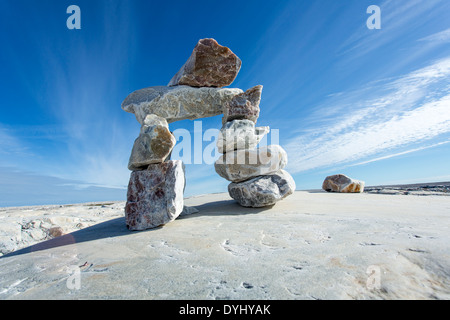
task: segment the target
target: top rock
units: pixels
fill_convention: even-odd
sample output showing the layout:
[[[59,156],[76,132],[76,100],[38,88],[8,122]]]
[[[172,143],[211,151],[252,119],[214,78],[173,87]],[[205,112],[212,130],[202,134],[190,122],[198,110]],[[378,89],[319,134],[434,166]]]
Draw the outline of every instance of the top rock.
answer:
[[[215,39],[201,39],[198,43],[187,61],[169,83],[168,86],[185,85],[196,87],[220,87],[229,86],[235,79],[241,67],[241,61],[229,48],[219,45]]]

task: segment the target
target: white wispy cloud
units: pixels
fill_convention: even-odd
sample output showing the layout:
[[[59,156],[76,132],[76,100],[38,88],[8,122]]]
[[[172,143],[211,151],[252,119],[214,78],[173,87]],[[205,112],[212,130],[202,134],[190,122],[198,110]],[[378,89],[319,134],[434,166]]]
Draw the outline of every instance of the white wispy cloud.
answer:
[[[126,200],[126,193],[123,189],[92,185],[87,185],[80,181],[66,180],[58,178],[34,173],[9,167],[4,167],[0,166],[0,207],[9,206],[39,205],[60,204],[119,200],[121,201]]]
[[[393,79],[383,84],[370,85],[370,92],[362,90],[366,95],[349,93],[350,100],[345,94],[333,97],[308,120],[315,125],[315,129],[309,129],[307,133],[298,135],[290,139],[285,146],[290,158],[289,170],[293,172],[301,172],[313,169],[341,165],[354,165],[357,160],[361,165],[367,157],[380,155],[374,161],[386,159],[382,154],[388,152],[401,153],[398,149],[420,143],[427,143],[419,147],[416,151],[433,144],[441,145],[432,139],[444,134],[450,133],[450,57],[434,63],[397,79]],[[325,112],[326,109],[334,109],[335,112]]]
[[[424,41],[442,43],[446,43],[450,42],[450,28],[447,29],[442,31],[441,31],[423,38],[419,39],[419,41]]]
[[[0,122],[0,164],[6,167],[32,171],[47,177],[54,177],[92,186],[101,186],[122,188],[128,184],[129,174],[127,163],[133,142],[139,131],[139,124],[129,128],[133,119],[121,110],[120,105],[126,93],[121,93],[130,63],[130,59],[136,47],[137,27],[130,18],[133,14],[135,4],[101,2],[96,9],[103,14],[96,17],[96,26],[65,34],[62,38],[30,36],[29,46],[36,63],[34,67],[35,78],[39,78],[39,85],[32,81],[29,70],[23,66],[21,59],[28,56],[24,54],[17,54],[12,46],[6,46],[7,52],[14,66],[23,90],[32,97],[35,104],[34,109],[43,111],[41,118],[45,119],[45,123],[21,124],[19,119],[14,125],[5,126]],[[18,101],[17,109],[21,107]]]
[[[98,32],[101,37],[98,42],[86,42],[86,44],[74,40],[74,48],[63,57],[51,49],[56,45],[42,45],[36,54],[40,55],[46,86],[44,92],[37,92],[36,95],[46,95],[45,109],[52,115],[62,132],[59,146],[58,155],[53,157],[46,156],[47,163],[52,163],[51,171],[36,167],[39,172],[69,180],[77,180],[92,186],[122,187],[127,185],[130,173],[127,168],[127,163],[133,142],[139,131],[139,123],[130,129],[127,120],[132,120],[120,109],[120,104],[124,97],[120,94],[126,69],[130,62],[128,58],[133,53],[136,34],[136,27],[129,19],[134,6],[127,3],[119,4],[101,3],[101,14],[98,21],[98,29],[89,30],[89,32]],[[68,33],[68,38],[74,35]]]
[[[8,165],[13,162],[15,158],[20,157],[27,157],[34,156],[29,147],[21,139],[17,137],[11,129],[0,124],[0,165]]]
[[[368,30],[365,25],[355,29],[354,33],[347,37],[336,51],[341,58],[339,62],[342,66],[349,66],[358,65],[358,62],[363,63],[370,63],[369,56],[372,60],[379,57],[376,53],[380,50],[389,50],[392,54],[394,60],[386,59],[386,61],[391,61],[391,65],[387,68],[379,70],[379,76],[385,77],[415,63],[420,65],[423,61],[438,52],[438,46],[445,45],[447,33],[444,32],[424,37],[423,31],[428,29],[426,25],[431,23],[434,19],[441,19],[442,12],[446,12],[450,9],[449,2],[444,0],[437,0],[423,1],[419,0],[401,1],[385,0],[379,4],[381,11],[381,18],[382,24],[380,30]],[[404,39],[417,37],[414,41],[409,41]],[[397,53],[401,54],[399,59],[395,59]],[[365,20],[360,23],[365,23]]]
[[[390,154],[385,156],[379,157],[365,161],[353,164],[350,166],[357,166],[366,164],[377,161],[389,159],[395,157],[401,156],[407,154],[416,152],[436,147],[444,145],[448,143],[450,143],[450,139],[449,141],[440,142],[438,143],[422,147],[416,148],[401,152]]]
[[[347,54],[352,52],[351,58],[353,59],[357,56],[361,56],[366,54],[393,41],[397,41],[399,37],[410,32],[411,29],[420,25],[427,15],[434,11],[441,10],[446,3],[440,0],[430,0],[425,2],[420,0],[400,1],[385,0],[379,4],[381,11],[381,30],[374,32],[367,30],[365,25],[358,29],[347,39],[343,42],[338,52]],[[365,20],[361,23],[365,24]]]

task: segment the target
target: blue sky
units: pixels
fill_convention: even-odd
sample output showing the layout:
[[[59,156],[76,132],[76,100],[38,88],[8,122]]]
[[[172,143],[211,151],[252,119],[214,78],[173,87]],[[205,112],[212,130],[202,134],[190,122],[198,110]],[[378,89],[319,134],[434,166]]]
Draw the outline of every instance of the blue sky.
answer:
[[[0,5],[0,70],[0,206],[67,203],[97,201],[125,200],[129,174],[127,164],[134,140],[139,134],[139,125],[132,114],[125,113],[119,106],[130,92],[149,86],[166,85],[187,59],[198,40],[211,37],[234,51],[242,60],[241,70],[232,86],[245,90],[258,84],[264,85],[258,125],[280,130],[280,143],[288,153],[289,163],[286,168],[293,176],[299,189],[318,189],[326,175],[341,173],[366,181],[366,185],[443,181],[450,181],[450,4],[448,0],[411,0],[221,1],[205,1],[73,0],[69,1],[1,0]],[[226,192],[227,182],[216,174],[212,165],[188,164],[186,168],[186,196],[214,192]],[[68,30],[66,8],[73,3],[81,8],[81,30]],[[365,11],[370,4],[381,7],[381,30],[369,30],[365,24],[370,15]],[[202,129],[220,128],[222,120],[220,116],[202,120]],[[171,130],[182,128],[194,132],[193,121],[182,121],[170,125]]]

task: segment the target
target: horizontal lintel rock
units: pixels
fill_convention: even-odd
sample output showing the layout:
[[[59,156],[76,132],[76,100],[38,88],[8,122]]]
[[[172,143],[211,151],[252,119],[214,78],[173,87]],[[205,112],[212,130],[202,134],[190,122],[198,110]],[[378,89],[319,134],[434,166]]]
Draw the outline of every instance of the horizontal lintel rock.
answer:
[[[329,176],[323,181],[322,189],[329,192],[352,193],[362,193],[364,190],[365,182],[357,180],[350,178],[345,175],[341,174]]]
[[[153,115],[148,115],[145,119],[139,136],[135,141],[129,160],[128,169],[132,171],[145,169],[149,164],[160,163],[167,159],[176,143],[176,139],[169,130],[167,121],[163,118]]]
[[[231,183],[228,187],[229,195],[238,202],[241,206],[248,207],[263,207],[270,206],[292,194],[295,190],[296,186],[294,180],[290,174],[283,170],[277,172],[269,175],[260,176],[240,183]]]
[[[219,45],[215,39],[201,39],[195,47],[190,57],[168,84],[169,86],[184,85],[195,87],[222,87],[229,86],[235,79],[240,70],[242,62],[229,48]]]
[[[221,153],[232,152],[230,151],[245,149],[254,149],[266,134],[270,131],[269,127],[255,127],[255,123],[249,120],[233,120],[233,121],[225,123],[219,133],[217,142],[218,152]]]
[[[243,93],[236,96],[229,102],[224,105],[222,124],[237,119],[247,119],[253,121],[255,124],[259,116],[261,96],[263,87],[262,85],[258,85],[254,87],[249,89]]]
[[[287,153],[280,145],[271,145],[253,150],[239,150],[227,153],[221,156],[215,163],[215,171],[223,178],[232,182],[241,182],[257,176],[274,173],[284,168],[287,164]]]
[[[185,173],[184,164],[179,160],[172,160],[158,164],[150,164],[147,170],[135,171],[131,173],[127,196],[127,202],[125,208],[125,214],[127,227],[131,230],[144,230],[154,228],[168,223],[174,220],[183,212],[184,206],[184,200],[183,196],[185,185]]]
[[[229,102],[236,96],[244,92],[240,89],[234,88],[195,88],[187,86],[177,86],[173,87],[161,86],[155,86],[138,90],[130,94],[122,103],[122,109],[127,112],[134,113],[138,122],[142,125],[147,115],[154,114],[166,119],[168,123],[188,119],[192,120],[202,118],[210,117],[219,115],[223,113],[223,106]]]

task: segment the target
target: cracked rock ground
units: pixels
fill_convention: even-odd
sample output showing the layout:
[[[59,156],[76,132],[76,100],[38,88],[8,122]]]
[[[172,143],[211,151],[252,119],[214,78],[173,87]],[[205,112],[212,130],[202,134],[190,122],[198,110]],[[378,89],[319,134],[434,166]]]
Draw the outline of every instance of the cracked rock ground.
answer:
[[[226,194],[207,195],[186,199],[186,204],[197,208],[200,212],[179,218],[162,228],[130,233],[126,230],[123,215],[18,251],[0,258],[0,299],[450,299],[449,219],[450,197],[370,194],[331,194],[324,192],[297,192],[272,207],[258,209],[241,207]],[[80,290],[69,289],[67,283],[72,265],[80,269]],[[379,270],[379,286],[371,287],[368,283],[370,271]],[[122,203],[113,205],[118,214],[124,213]],[[88,210],[86,206],[70,206],[75,211]]]

